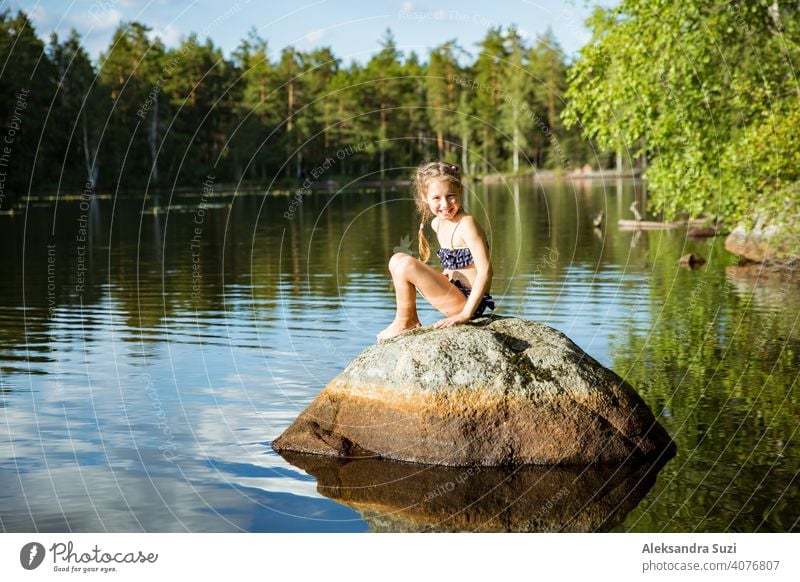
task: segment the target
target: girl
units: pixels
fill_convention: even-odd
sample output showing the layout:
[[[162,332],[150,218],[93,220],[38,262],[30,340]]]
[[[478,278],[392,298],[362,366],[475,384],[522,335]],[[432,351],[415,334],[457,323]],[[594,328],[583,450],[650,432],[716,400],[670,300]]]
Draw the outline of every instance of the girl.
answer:
[[[447,317],[436,322],[434,328],[439,329],[466,322],[483,314],[486,308],[494,309],[494,301],[489,293],[492,277],[492,270],[485,236],[479,224],[461,206],[463,189],[458,166],[432,161],[417,168],[415,183],[416,189],[415,200],[421,219],[419,234],[420,261],[404,253],[394,253],[389,262],[389,269],[395,286],[397,309],[394,321],[376,337],[379,342],[420,326],[416,308],[416,291],[420,292],[435,308]],[[432,217],[431,226],[436,233],[440,247],[438,254],[444,270],[440,273],[425,263],[430,255],[430,248],[424,233],[425,222]]]

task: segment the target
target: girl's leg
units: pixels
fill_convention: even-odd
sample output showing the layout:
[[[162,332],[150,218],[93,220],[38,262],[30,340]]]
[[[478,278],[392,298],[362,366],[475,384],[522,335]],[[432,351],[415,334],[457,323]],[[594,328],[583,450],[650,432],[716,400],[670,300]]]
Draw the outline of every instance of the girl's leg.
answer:
[[[389,266],[396,292],[397,310],[395,320],[377,336],[379,342],[406,331],[420,326],[416,308],[416,293],[417,289],[438,310],[448,316],[458,313],[466,302],[464,295],[441,273],[424,263],[404,253],[397,253],[389,260]]]

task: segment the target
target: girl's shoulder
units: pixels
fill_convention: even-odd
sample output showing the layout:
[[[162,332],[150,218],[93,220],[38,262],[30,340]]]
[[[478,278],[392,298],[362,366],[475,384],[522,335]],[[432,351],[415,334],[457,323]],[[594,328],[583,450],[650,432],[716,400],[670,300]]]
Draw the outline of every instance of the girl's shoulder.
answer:
[[[462,209],[461,215],[457,221],[458,222],[464,221],[465,223],[470,222],[474,222],[475,220],[474,216],[468,212],[463,210]]]
[[[486,235],[481,225],[473,215],[466,213],[459,222],[458,227],[456,231],[466,244],[470,240],[482,239],[486,243]]]
[[[457,222],[457,226],[460,228],[481,228],[474,216],[466,212],[464,212]]]

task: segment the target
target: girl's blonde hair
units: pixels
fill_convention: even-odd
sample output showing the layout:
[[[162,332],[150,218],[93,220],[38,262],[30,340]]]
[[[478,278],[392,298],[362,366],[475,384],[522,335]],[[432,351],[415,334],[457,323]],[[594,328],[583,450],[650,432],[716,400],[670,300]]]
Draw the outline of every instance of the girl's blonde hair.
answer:
[[[431,162],[420,165],[417,169],[415,179],[415,201],[420,217],[420,225],[418,237],[420,257],[424,263],[430,258],[430,246],[424,232],[424,226],[426,221],[433,216],[430,210],[427,200],[428,187],[431,181],[438,180],[444,180],[450,183],[460,197],[463,193],[463,185],[460,178],[459,166],[441,162]]]

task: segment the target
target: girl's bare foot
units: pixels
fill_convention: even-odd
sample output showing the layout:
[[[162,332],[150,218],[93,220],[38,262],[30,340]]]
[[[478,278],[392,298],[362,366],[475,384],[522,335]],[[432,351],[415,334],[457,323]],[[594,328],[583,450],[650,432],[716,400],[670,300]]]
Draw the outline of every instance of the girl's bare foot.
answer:
[[[394,337],[412,329],[420,328],[422,324],[418,321],[409,326],[405,326],[395,321],[377,335],[377,342],[379,343],[388,339]]]

